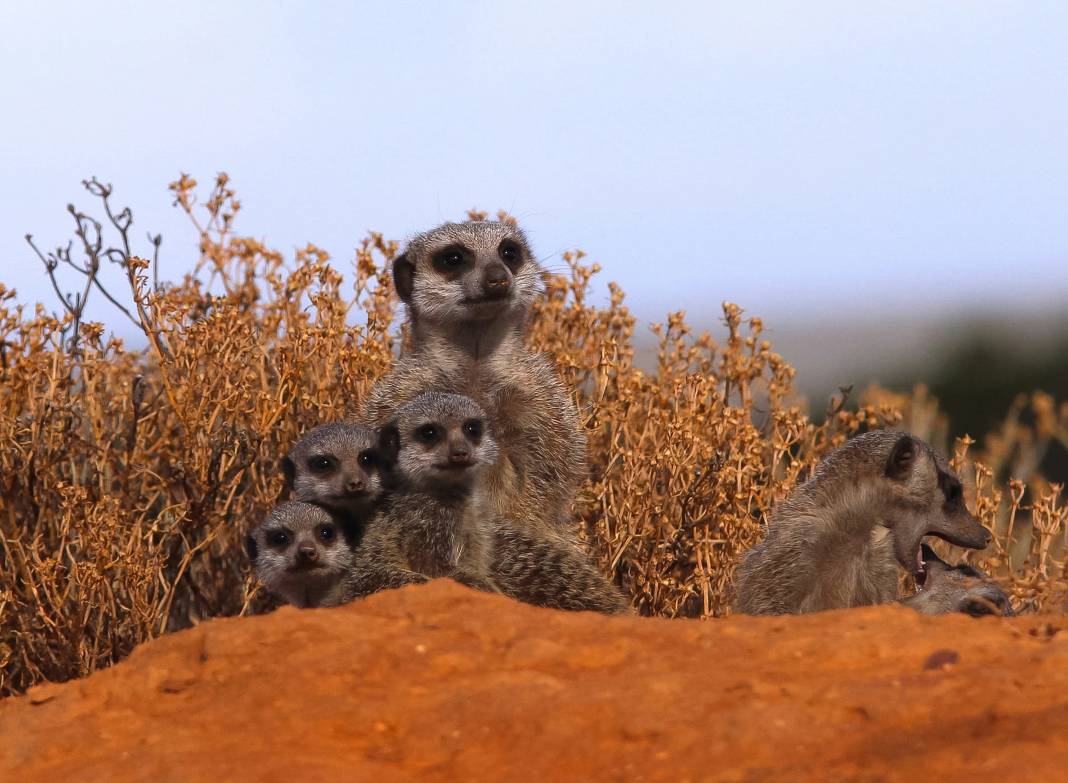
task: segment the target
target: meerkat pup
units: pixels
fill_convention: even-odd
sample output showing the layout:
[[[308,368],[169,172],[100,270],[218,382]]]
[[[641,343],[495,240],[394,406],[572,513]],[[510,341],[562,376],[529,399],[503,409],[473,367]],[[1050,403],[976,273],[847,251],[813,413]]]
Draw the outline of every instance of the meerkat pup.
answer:
[[[351,598],[345,584],[353,563],[353,549],[346,539],[344,529],[328,511],[316,505],[292,500],[277,506],[268,516],[245,540],[245,547],[257,577],[266,589],[289,603],[302,608],[337,605]]]
[[[939,558],[932,548],[924,543],[921,549],[922,569],[914,575],[917,593],[901,602],[923,614],[942,614],[960,612],[976,617],[987,615],[1013,616],[1014,612],[1007,595],[992,581],[977,569],[967,564],[951,566]]]
[[[358,520],[370,514],[386,490],[383,471],[385,467],[377,450],[377,434],[374,429],[357,424],[338,422],[318,426],[306,433],[293,447],[282,462],[286,483],[295,499],[320,505],[338,514],[343,514]]]
[[[493,532],[491,526],[493,513],[481,480],[498,459],[497,445],[488,432],[485,412],[470,398],[452,394],[430,393],[419,396],[399,409],[396,418],[379,431],[379,452],[391,467],[391,482],[395,491],[367,526],[359,547],[359,565],[371,569],[368,574],[354,576],[364,594],[380,589],[382,570],[394,568],[431,577],[450,577],[480,589],[494,590],[489,574]]]
[[[898,565],[917,575],[924,571],[920,540],[932,534],[959,546],[980,549],[989,544],[990,534],[966,509],[960,481],[943,457],[912,435],[875,430],[856,437],[834,451],[819,464],[810,479],[796,488],[771,516],[765,540],[745,554],[735,573],[736,611],[749,614],[788,614],[890,602],[898,597]]]
[[[390,472],[396,490],[366,527],[352,570],[356,594],[364,595],[405,582],[412,572],[430,577],[447,576],[476,589],[503,593],[524,602],[553,608],[614,613],[627,611],[627,601],[587,560],[584,553],[564,536],[552,533],[530,534],[524,527],[496,518],[485,484],[499,452],[484,411],[470,398],[453,394],[427,393],[400,408],[396,419],[381,429],[379,451]]]
[[[406,306],[411,343],[391,372],[380,380],[365,403],[365,419],[379,427],[393,419],[401,407],[423,393],[435,391],[470,395],[487,411],[496,428],[496,439],[501,455],[491,469],[486,494],[499,516],[521,521],[532,529],[550,530],[565,525],[571,502],[586,473],[586,438],[567,390],[545,357],[531,352],[524,343],[531,307],[541,288],[541,268],[520,228],[506,222],[478,221],[445,224],[411,239],[403,253],[393,261],[392,270],[396,290]]]

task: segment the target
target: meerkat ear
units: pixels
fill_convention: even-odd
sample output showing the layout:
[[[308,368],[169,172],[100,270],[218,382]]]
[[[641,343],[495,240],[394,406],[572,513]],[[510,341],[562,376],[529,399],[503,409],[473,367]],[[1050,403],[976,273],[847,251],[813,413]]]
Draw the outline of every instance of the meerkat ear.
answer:
[[[916,455],[916,449],[914,440],[909,434],[903,434],[895,444],[886,465],[885,473],[889,478],[900,481],[906,478],[912,468]]]
[[[408,258],[406,252],[393,260],[392,265],[392,270],[394,285],[397,292],[401,299],[406,303],[410,303],[414,286],[414,265]]]
[[[251,535],[247,535],[244,540],[244,547],[250,561],[255,565],[258,555],[258,546],[255,538]]]
[[[400,447],[399,438],[399,429],[394,421],[380,428],[378,436],[378,450],[381,458],[386,466],[390,466],[396,463],[398,456]]]
[[[287,456],[281,460],[281,465],[285,480],[284,483],[283,492],[287,493],[292,490],[295,482],[296,472],[295,463]]]

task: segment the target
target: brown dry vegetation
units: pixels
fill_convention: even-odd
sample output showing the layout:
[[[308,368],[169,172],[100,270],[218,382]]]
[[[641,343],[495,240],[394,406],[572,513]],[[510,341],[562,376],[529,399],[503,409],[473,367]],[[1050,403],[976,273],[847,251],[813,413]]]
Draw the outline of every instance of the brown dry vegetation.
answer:
[[[353,415],[365,393],[391,362],[398,339],[388,265],[398,245],[374,233],[361,242],[348,286],[321,250],[309,244],[291,259],[233,231],[239,204],[224,174],[201,205],[195,198],[196,183],[185,175],[170,188],[200,233],[199,254],[183,281],[161,285],[153,262],[138,257],[130,244],[130,213],[113,209],[110,189],[93,180],[86,186],[99,200],[103,226],[75,209],[75,246],[41,256],[47,266],[80,270],[84,288],[54,317],[40,304],[30,312],[0,285],[0,695],[21,691],[37,681],[75,678],[114,662],[145,639],[216,616],[261,608],[239,541],[280,496],[279,457],[301,432],[317,423]],[[1068,408],[1039,393],[1023,400],[977,450],[969,440],[945,444],[945,423],[921,387],[907,397],[872,388],[853,406],[837,398],[817,424],[792,392],[794,370],[763,340],[761,321],[725,303],[722,340],[691,333],[681,312],[654,329],[660,341],[654,369],[635,367],[634,321],[615,285],[606,304],[589,301],[590,278],[600,270],[576,252],[564,254],[565,274],[549,274],[530,336],[531,345],[550,354],[573,389],[589,433],[591,473],[576,502],[576,524],[601,565],[631,596],[639,613],[670,616],[717,616],[728,612],[733,562],[760,537],[767,512],[826,452],[862,428],[900,425],[950,450],[969,487],[969,499],[997,542],[971,559],[996,575],[1021,609],[1062,609],[1068,589],[1064,545],[1068,528],[1061,490],[1034,471],[1052,439],[1068,443]],[[133,351],[80,316],[87,296],[106,297],[147,335],[148,349]],[[96,269],[116,264],[129,285],[121,295],[97,285]],[[1033,409],[1033,426],[1021,423],[1024,407]]]

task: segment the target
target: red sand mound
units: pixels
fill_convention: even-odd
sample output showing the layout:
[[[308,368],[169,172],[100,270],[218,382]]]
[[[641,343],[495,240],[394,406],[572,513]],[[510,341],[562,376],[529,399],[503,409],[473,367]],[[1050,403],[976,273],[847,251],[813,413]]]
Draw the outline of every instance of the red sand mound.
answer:
[[[893,606],[793,618],[740,618],[708,622],[605,617],[540,610],[438,581],[335,609],[299,611],[287,608],[269,616],[215,621],[147,644],[118,666],[78,682],[34,688],[27,696],[0,703],[0,780],[166,781],[469,780],[983,781],[1068,780],[1068,629],[1065,617],[973,620],[963,616],[926,618]]]

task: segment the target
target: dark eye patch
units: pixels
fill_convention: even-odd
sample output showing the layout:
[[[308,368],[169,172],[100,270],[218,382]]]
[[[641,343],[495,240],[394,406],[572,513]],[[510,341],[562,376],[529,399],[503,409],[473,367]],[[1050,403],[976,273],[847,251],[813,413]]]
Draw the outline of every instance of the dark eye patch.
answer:
[[[483,422],[477,419],[471,419],[466,421],[465,421],[462,428],[464,433],[471,439],[478,440],[483,435]]]
[[[961,482],[957,479],[944,473],[939,472],[939,483],[945,498],[946,504],[950,506],[958,506],[963,504],[963,492]]]
[[[432,257],[432,261],[434,268],[443,273],[448,273],[456,271],[465,266],[470,256],[470,252],[466,248],[461,245],[452,245],[436,252]]]
[[[498,248],[498,256],[506,265],[514,271],[523,261],[523,255],[521,247],[515,241],[508,239],[504,239],[500,244]]]
[[[325,543],[329,543],[335,540],[336,536],[336,529],[331,525],[321,525],[317,531],[319,539]]]
[[[269,546],[277,548],[287,547],[291,540],[291,536],[287,530],[279,529],[274,529],[266,532],[265,539]]]
[[[370,468],[377,464],[377,455],[372,451],[368,450],[360,453],[358,457],[358,464],[364,468]]]
[[[336,459],[330,455],[313,455],[307,459],[307,466],[310,471],[314,473],[326,473],[336,468]]]
[[[441,428],[434,424],[424,424],[415,431],[415,436],[417,440],[426,445],[432,445],[441,440],[442,436]]]

